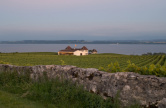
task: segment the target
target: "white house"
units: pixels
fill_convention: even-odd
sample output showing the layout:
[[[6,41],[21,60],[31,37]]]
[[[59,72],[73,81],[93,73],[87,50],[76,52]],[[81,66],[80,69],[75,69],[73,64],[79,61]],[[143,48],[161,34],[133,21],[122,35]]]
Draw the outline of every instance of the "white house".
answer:
[[[76,55],[77,56],[88,55],[88,49],[84,46],[81,48],[72,48],[69,46],[67,47],[65,48],[67,49],[61,50],[58,52],[58,55]]]

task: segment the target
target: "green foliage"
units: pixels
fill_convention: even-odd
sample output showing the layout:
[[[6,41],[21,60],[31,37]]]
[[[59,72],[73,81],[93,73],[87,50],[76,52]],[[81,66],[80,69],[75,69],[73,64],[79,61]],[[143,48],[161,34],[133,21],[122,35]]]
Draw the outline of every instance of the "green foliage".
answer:
[[[6,72],[0,73],[0,83],[1,89],[12,93],[19,93],[17,92],[21,93],[19,92],[23,93],[28,88],[31,83],[30,84],[30,79],[28,74],[21,75],[20,73],[20,75],[15,71],[13,72]]]
[[[148,68],[145,66],[141,67],[139,67],[140,71],[139,69],[138,73],[144,75],[148,75],[147,72],[148,72]]]
[[[132,64],[130,60],[127,61],[128,65],[126,69],[125,70],[125,71],[130,72],[138,72],[140,70],[138,66],[136,66],[133,62]]]
[[[10,64],[8,62],[0,61],[0,64]]]
[[[120,67],[118,62],[114,62],[116,63],[112,63],[107,66],[107,68],[100,67],[99,69],[100,71],[113,72],[120,72]]]
[[[120,108],[120,106],[121,108],[119,99],[120,93],[120,91],[118,91],[115,97],[114,101],[113,108]]]
[[[154,75],[161,77],[166,77],[166,66],[157,65],[153,65],[153,64],[149,66],[149,73],[147,74]]]
[[[156,65],[152,64],[148,67],[145,66],[141,67],[136,66],[135,64],[130,62],[131,61],[126,62],[128,63],[128,65],[126,69],[125,70],[125,71],[130,72],[136,72],[140,74],[147,75],[155,75],[159,77],[166,77],[166,66],[162,66],[158,64]]]
[[[61,61],[61,65],[66,65],[64,61],[62,59]]]
[[[56,105],[51,104],[47,104],[47,105],[41,102],[36,102],[26,99],[23,98],[15,94],[10,93],[3,91],[0,90],[0,108],[58,108],[54,106]]]
[[[143,108],[139,105],[141,104],[136,103],[134,104],[133,104],[125,108]]]

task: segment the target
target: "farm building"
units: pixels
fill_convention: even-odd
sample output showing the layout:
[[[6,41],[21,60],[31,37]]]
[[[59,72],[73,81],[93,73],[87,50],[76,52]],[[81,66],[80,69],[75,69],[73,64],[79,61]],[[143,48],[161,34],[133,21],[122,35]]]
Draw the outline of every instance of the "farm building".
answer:
[[[93,49],[91,53],[92,54],[97,54],[97,50],[95,49]]]
[[[64,50],[60,50],[58,53],[58,55],[76,55],[77,56],[88,55],[88,49],[84,46],[81,48],[72,48],[70,46],[66,47]]]

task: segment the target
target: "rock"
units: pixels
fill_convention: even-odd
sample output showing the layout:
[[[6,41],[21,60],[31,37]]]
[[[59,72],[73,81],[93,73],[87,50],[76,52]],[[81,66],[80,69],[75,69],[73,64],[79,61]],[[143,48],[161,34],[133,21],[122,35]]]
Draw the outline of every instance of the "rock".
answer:
[[[159,101],[157,106],[159,107],[157,108],[166,108],[166,98],[164,98],[160,101]]]

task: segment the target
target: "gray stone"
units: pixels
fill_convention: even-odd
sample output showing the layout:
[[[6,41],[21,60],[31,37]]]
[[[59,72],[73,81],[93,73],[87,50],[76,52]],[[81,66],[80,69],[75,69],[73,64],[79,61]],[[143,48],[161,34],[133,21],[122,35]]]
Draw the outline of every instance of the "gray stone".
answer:
[[[164,98],[160,101],[159,101],[157,106],[159,107],[157,108],[166,108],[166,98]]]

